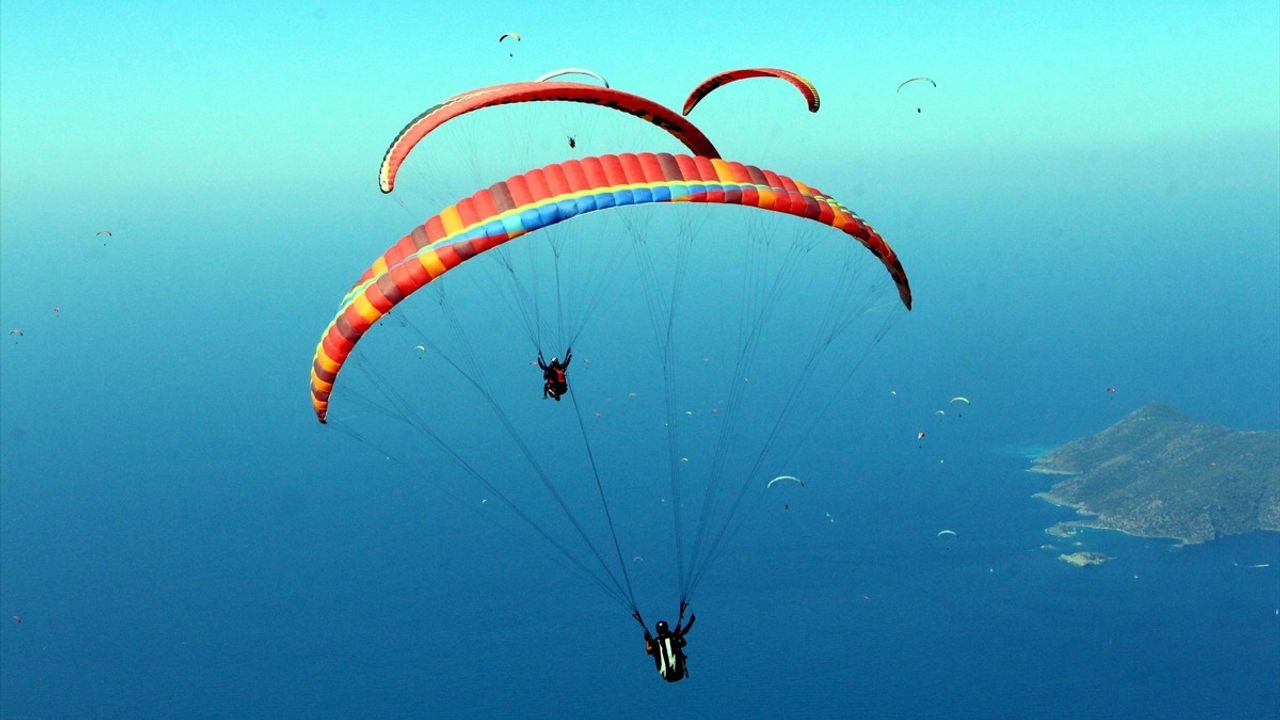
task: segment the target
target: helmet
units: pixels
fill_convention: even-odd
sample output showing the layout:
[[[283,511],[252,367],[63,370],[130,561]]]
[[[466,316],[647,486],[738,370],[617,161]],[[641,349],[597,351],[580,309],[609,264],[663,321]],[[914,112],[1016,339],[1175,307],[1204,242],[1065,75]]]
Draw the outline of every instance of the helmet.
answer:
[[[559,361],[558,357],[553,357],[551,360],[551,364],[557,364],[560,362]]]
[[[656,625],[656,629],[659,634],[665,634],[669,632],[669,628],[666,621],[659,621]]]

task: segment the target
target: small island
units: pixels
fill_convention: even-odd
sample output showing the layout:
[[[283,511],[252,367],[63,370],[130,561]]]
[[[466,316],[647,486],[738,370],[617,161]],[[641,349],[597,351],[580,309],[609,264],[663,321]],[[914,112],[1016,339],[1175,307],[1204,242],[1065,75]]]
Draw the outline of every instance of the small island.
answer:
[[[1073,509],[1089,519],[1061,522],[1045,531],[1057,537],[1069,537],[1079,528],[1111,529],[1143,537],[1175,538],[1186,544],[1201,543],[1224,536],[1263,530],[1280,531],[1280,431],[1240,431],[1198,422],[1170,406],[1156,404],[1140,408],[1099,434],[1073,441],[1037,458],[1029,471],[1066,477],[1035,497]]]
[[[1112,559],[1102,553],[1090,552],[1061,553],[1058,557],[1062,561],[1077,567],[1100,565]]]

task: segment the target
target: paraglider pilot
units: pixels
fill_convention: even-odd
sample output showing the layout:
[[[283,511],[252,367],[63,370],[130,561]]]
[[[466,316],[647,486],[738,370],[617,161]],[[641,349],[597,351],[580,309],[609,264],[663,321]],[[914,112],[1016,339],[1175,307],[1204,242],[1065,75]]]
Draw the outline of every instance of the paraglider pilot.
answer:
[[[688,677],[687,660],[683,650],[687,643],[685,636],[694,624],[697,615],[690,615],[688,622],[681,628],[679,621],[673,632],[665,621],[659,621],[656,625],[656,636],[649,633],[647,626],[644,633],[646,653],[653,657],[658,671],[666,682],[673,683]]]
[[[549,397],[559,402],[561,398],[568,390],[566,372],[572,358],[572,352],[571,348],[566,351],[566,356],[563,363],[555,356],[547,364],[540,351],[537,360],[539,368],[544,372],[544,399]]]

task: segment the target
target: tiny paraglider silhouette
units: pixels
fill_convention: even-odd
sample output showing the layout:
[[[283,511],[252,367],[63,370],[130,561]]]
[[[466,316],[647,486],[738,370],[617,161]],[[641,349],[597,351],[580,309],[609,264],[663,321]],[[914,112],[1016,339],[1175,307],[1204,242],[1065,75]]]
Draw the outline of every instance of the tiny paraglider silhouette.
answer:
[[[11,616],[12,620],[15,624],[21,624],[22,622],[22,617],[19,615],[15,614]]]
[[[568,136],[568,145],[570,149],[576,148],[576,139],[572,136]]]
[[[936,89],[937,83],[928,77],[918,76],[914,76],[900,83],[895,92],[899,94],[906,85],[916,82],[927,82]],[[921,109],[918,105],[917,109],[917,113],[921,113]]]
[[[801,487],[804,487],[804,482],[795,476],[789,475],[780,475],[767,482],[766,489],[770,488],[775,484],[781,482],[793,482],[797,484]],[[784,510],[789,512],[789,503],[784,503]]]
[[[500,44],[509,38],[513,39],[516,42],[521,42],[522,40],[521,36],[517,33],[512,32],[508,32],[501,35],[498,41]],[[513,53],[509,53],[509,57],[513,57]]]

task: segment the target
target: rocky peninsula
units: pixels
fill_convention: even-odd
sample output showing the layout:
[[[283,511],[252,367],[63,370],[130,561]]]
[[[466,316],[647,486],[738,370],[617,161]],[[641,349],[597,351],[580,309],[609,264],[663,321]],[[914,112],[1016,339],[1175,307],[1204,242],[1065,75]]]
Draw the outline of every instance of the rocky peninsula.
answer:
[[[1051,535],[1066,536],[1083,527],[1117,530],[1137,536],[1174,538],[1188,544],[1201,543],[1224,536],[1262,530],[1280,531],[1280,431],[1240,431],[1196,421],[1170,406],[1157,404],[1142,407],[1100,433],[1065,444],[1036,459],[1030,472],[1065,476],[1037,498],[1074,509],[1088,519],[1068,521],[1048,529]]]

